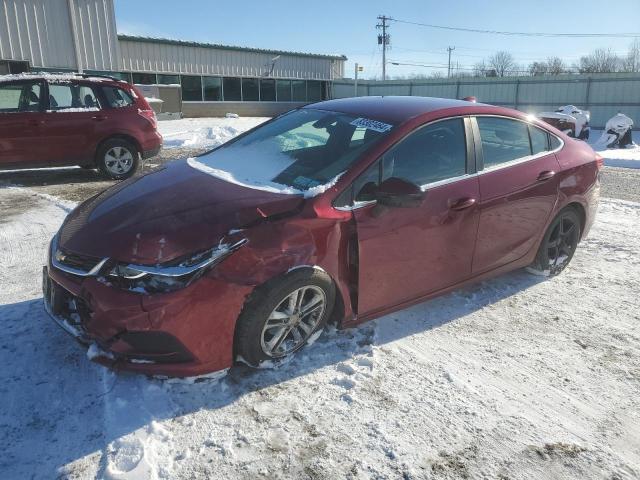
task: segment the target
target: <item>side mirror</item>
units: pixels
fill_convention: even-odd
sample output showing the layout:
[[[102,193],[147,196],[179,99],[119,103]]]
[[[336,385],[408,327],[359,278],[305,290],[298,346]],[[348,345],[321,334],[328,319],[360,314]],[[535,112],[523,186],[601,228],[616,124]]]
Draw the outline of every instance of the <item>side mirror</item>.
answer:
[[[375,192],[375,198],[378,204],[389,207],[408,208],[416,207],[420,206],[425,194],[418,185],[400,178],[392,177],[382,182],[377,188]]]

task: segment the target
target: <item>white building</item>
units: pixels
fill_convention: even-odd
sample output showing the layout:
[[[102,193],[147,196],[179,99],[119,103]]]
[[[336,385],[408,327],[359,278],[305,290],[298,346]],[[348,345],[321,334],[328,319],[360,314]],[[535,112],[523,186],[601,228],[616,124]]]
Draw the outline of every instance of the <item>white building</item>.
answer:
[[[115,76],[137,84],[180,84],[182,88],[183,112],[187,115],[219,115],[232,110],[241,114],[274,115],[297,105],[328,98],[332,80],[343,77],[346,57],[338,55],[326,55],[241,47],[163,39],[117,35],[113,0],[0,0],[0,74],[27,71],[77,71]]]

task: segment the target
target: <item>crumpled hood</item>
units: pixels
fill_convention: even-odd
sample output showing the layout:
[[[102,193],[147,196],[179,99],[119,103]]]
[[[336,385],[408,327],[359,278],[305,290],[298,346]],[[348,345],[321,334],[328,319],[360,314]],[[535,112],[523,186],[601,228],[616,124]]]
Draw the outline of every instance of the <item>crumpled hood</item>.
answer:
[[[257,190],[229,183],[194,169],[184,161],[170,163],[164,168],[142,176],[123,181],[81,204],[68,216],[60,230],[59,246],[71,252],[96,257],[109,257],[122,262],[153,264],[164,262],[213,247],[232,230],[244,228],[262,219],[294,210],[300,207],[305,200],[299,195],[287,195]]]

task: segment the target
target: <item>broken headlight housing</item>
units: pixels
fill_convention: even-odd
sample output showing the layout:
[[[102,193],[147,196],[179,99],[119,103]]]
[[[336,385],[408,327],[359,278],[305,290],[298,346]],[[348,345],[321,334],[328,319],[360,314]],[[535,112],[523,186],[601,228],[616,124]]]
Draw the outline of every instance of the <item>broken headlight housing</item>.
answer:
[[[111,284],[124,289],[140,293],[162,293],[171,292],[186,287],[242,246],[247,243],[246,238],[232,244],[226,244],[220,243],[217,247],[190,255],[166,264],[161,264],[152,266],[116,263],[110,266],[107,276],[103,279],[105,283]]]

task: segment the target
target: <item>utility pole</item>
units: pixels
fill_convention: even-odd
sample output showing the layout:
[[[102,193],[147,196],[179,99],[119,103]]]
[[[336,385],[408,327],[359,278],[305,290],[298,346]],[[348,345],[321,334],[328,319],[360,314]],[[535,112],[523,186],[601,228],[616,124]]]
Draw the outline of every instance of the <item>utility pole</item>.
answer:
[[[381,15],[376,18],[381,22],[376,25],[376,28],[382,29],[382,34],[378,34],[378,44],[382,46],[382,81],[386,80],[386,51],[387,47],[390,43],[390,36],[387,32],[388,25],[387,22],[393,18]]]
[[[455,51],[455,47],[449,47],[447,48],[448,54],[448,78],[452,77],[451,76],[451,53],[454,49]]]
[[[359,65],[356,61],[355,65],[355,69],[354,86],[354,97],[358,97],[358,73],[363,71],[363,67],[359,66]]]

